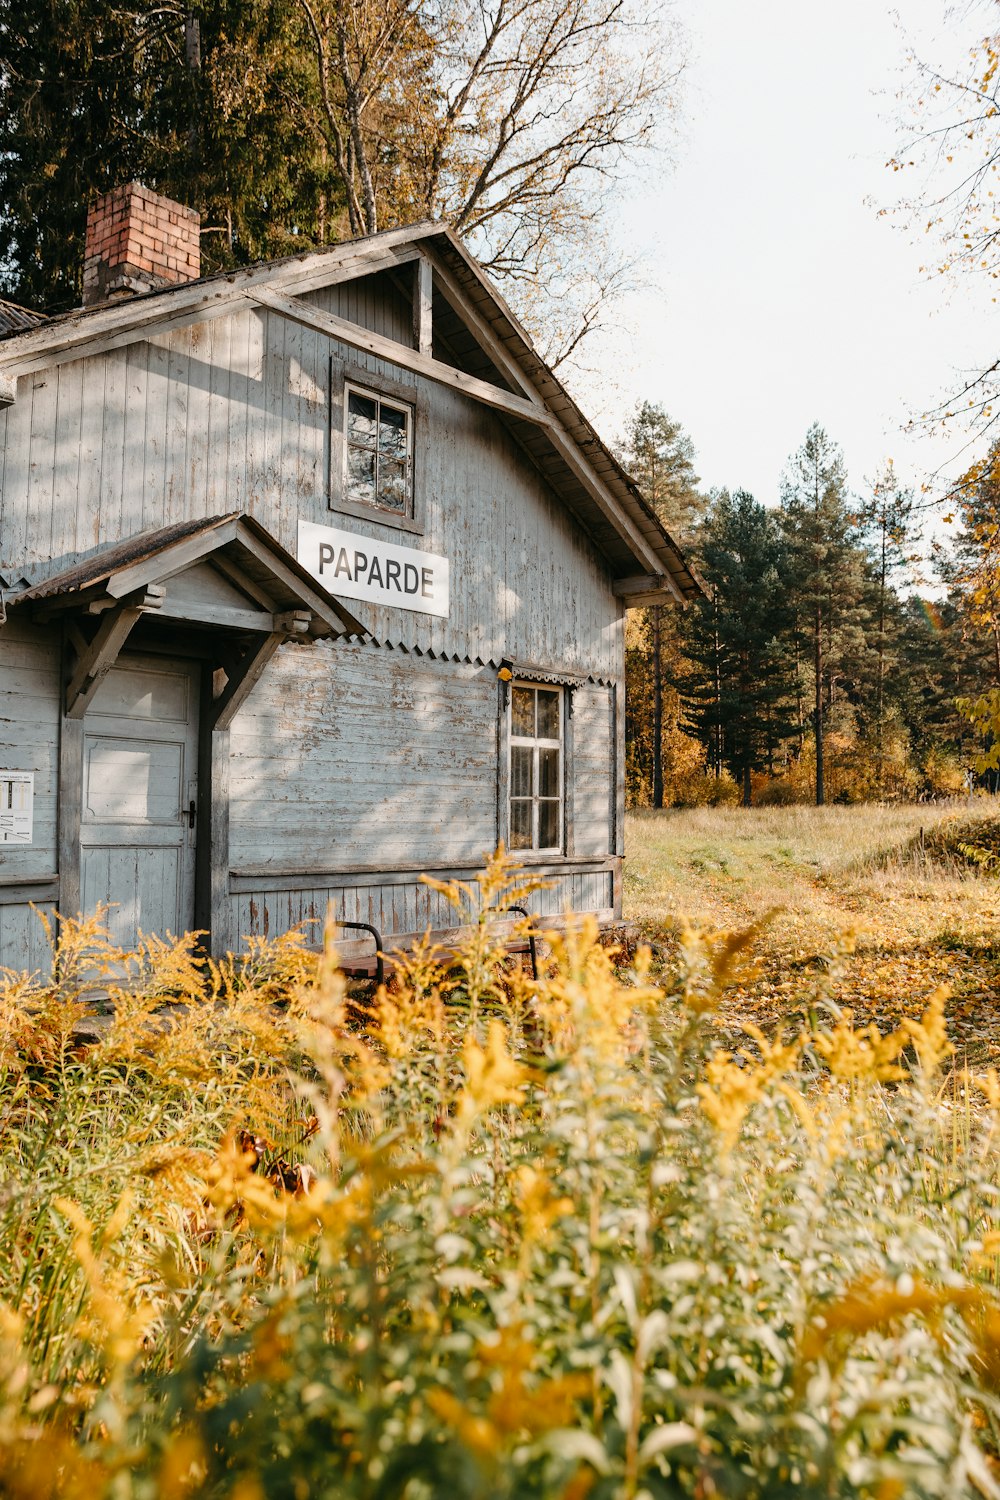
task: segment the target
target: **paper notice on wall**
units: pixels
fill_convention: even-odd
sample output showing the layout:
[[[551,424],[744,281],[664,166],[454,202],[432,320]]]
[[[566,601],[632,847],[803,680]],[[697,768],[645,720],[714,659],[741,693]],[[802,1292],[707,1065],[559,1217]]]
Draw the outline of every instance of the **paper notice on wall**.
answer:
[[[34,772],[0,770],[0,844],[30,845],[32,841]]]

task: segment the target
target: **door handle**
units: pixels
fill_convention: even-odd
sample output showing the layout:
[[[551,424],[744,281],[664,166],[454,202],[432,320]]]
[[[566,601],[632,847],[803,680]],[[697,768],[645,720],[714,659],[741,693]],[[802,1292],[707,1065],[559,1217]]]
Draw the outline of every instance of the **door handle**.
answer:
[[[188,825],[189,829],[195,829],[196,823],[197,805],[195,799],[191,799],[187,811]]]

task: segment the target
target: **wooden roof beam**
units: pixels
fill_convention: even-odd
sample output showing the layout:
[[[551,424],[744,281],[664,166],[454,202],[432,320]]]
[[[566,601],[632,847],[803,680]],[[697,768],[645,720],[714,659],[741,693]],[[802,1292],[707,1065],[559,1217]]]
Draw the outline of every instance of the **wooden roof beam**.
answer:
[[[566,464],[608,521],[632,548],[637,560],[659,577],[662,564],[659,557],[627,515],[589,461],[554,417],[545,429],[545,434]],[[525,393],[530,402],[544,410],[537,390],[438,257],[433,256],[438,287],[457,315],[466,323],[485,352],[503,376]],[[672,580],[667,579],[666,588],[679,603],[684,598]]]
[[[433,270],[431,263],[422,255],[414,264],[413,311],[414,337],[414,347],[418,353],[431,357],[433,352],[432,320]]]
[[[140,560],[115,571],[106,582],[106,592],[114,598],[120,598],[148,582],[162,582],[211,554],[222,545],[235,539],[238,526],[237,519],[230,519],[220,524],[158,549]]]
[[[0,406],[12,403],[17,376],[96,354],[197,322],[204,322],[233,311],[256,286],[276,286],[285,292],[301,293],[399,267],[421,257],[417,244],[388,243],[338,256],[332,251],[320,252],[286,266],[266,265],[202,280],[53,319],[23,333],[0,340]],[[438,231],[435,225],[418,232],[418,236]]]
[[[334,340],[457,390],[470,397],[507,414],[549,428],[555,420],[544,406],[522,398],[390,339],[297,299],[261,289],[246,292],[248,298],[262,307],[279,313],[313,331],[321,333]]]
[[[630,608],[662,604],[668,600],[678,601],[679,594],[668,574],[641,574],[612,580],[612,586],[615,596],[620,599]]]
[[[613,580],[613,591],[617,597],[628,600],[636,597],[661,591],[666,587],[666,576],[662,574],[638,574],[624,577],[620,577]]]

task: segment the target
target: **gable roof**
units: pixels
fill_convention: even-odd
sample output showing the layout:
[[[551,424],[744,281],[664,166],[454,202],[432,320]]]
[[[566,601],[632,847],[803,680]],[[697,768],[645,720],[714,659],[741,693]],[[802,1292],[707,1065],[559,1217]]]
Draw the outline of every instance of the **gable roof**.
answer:
[[[450,227],[429,221],[277,261],[209,276],[45,319],[34,328],[0,328],[0,387],[12,401],[17,376],[135,342],[149,335],[229,313],[249,301],[308,323],[335,340],[363,347],[499,407],[501,419],[608,560],[622,597],[629,603],[688,601],[703,591],[699,578],[640,491],[535,349],[528,334],[481,267]],[[453,362],[425,355],[327,315],[304,299],[312,291],[379,272],[397,270],[417,260],[430,261],[435,275],[434,321],[451,339]]]
[[[236,513],[184,522],[138,535],[104,548],[83,562],[7,599],[8,609],[22,608],[27,604],[81,604],[96,600],[115,603],[205,561],[228,560],[258,599],[266,599],[266,618],[284,612],[307,611],[309,618],[304,632],[314,638],[335,634],[362,635],[365,627],[335,599],[252,517]],[[232,628],[242,628],[234,614]]]

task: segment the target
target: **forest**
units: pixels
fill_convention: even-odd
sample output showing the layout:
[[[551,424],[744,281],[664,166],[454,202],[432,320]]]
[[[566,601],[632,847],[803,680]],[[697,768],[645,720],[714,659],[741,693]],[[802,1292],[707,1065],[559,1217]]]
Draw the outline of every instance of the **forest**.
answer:
[[[943,524],[932,525],[940,511],[902,482],[889,459],[859,494],[849,490],[842,451],[826,430],[814,423],[785,467],[776,504],[742,491],[699,491],[692,442],[661,408],[642,402],[631,418],[619,455],[669,529],[692,555],[704,585],[703,598],[687,612],[653,608],[630,612],[627,640],[627,777],[633,806],[760,805],[929,799],[953,796],[979,785],[995,790],[989,695],[1000,687],[1000,441],[952,487]]]

